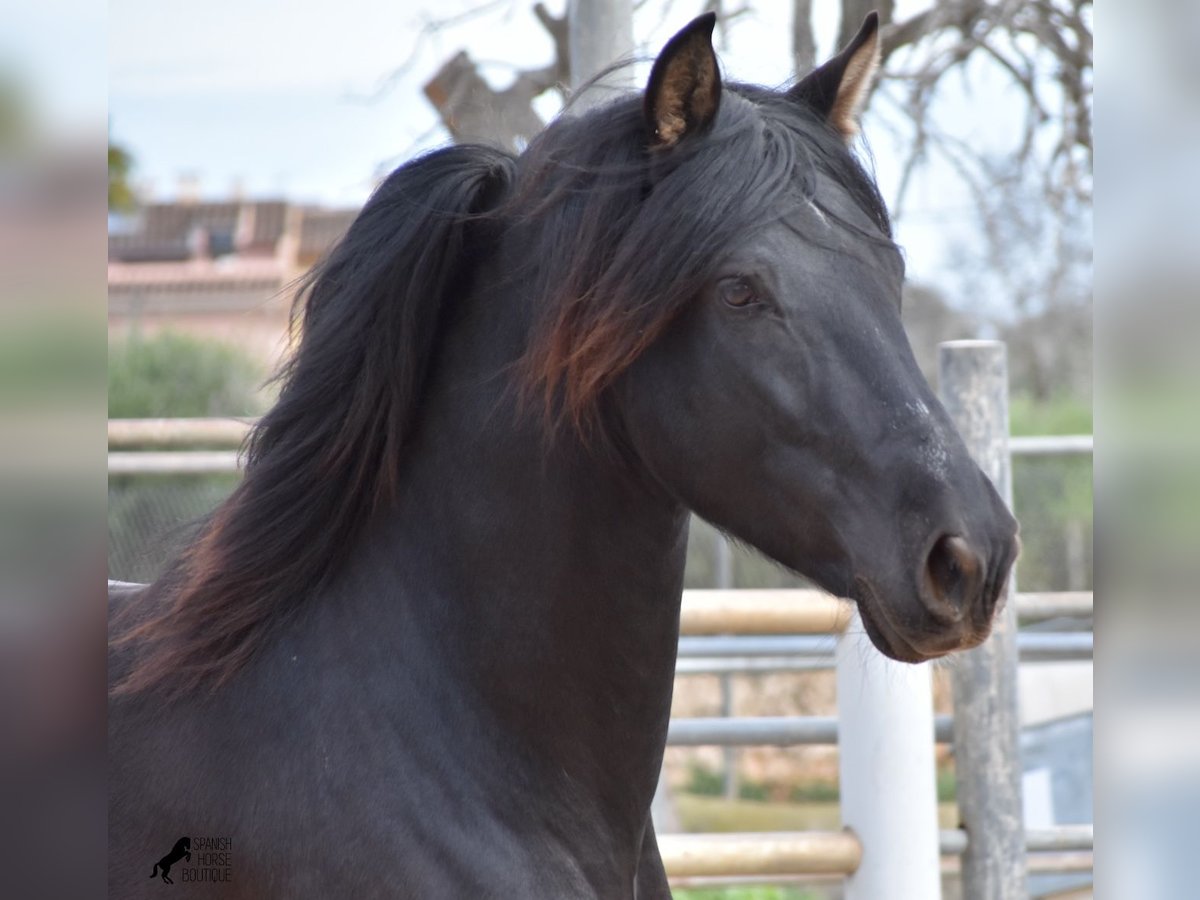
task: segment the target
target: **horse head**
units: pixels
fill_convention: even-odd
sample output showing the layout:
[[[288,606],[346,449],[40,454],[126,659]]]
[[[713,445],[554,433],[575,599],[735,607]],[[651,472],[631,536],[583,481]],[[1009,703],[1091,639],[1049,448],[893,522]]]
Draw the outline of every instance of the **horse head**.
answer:
[[[614,383],[614,408],[633,453],[667,491],[706,519],[828,590],[857,601],[865,627],[878,649],[897,660],[919,662],[984,641],[1018,546],[1016,521],[969,453],[915,362],[900,319],[904,264],[876,186],[849,151],[860,106],[878,59],[878,20],[872,14],[847,49],[786,92],[723,84],[711,43],[713,17],[702,15],[669,42],[655,63],[641,106],[649,152],[646,205],[671,234],[644,254],[662,266],[683,257],[673,284],[685,296],[661,324],[658,335]]]

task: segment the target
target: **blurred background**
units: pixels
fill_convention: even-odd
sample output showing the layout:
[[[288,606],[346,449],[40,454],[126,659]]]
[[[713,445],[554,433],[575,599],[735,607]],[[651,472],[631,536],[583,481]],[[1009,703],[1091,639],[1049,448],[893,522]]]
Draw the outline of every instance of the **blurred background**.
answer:
[[[268,376],[290,345],[289,288],[343,233],[376,183],[411,156],[452,140],[486,141],[518,152],[597,67],[619,56],[636,61],[605,84],[641,85],[656,51],[686,21],[710,8],[720,15],[716,38],[726,78],[781,86],[837,52],[873,7],[883,15],[883,69],[865,112],[858,150],[878,177],[908,263],[903,317],[923,372],[935,379],[938,341],[997,337],[1008,344],[1013,435],[1092,434],[1093,15],[1089,2],[863,2],[859,0],[614,0],[598,4],[616,24],[611,35],[571,35],[576,6],[520,0],[459,0],[382,5],[359,0],[287,8],[265,0],[214,0],[202,8],[123,0],[111,7],[109,128],[108,389],[110,418],[254,417],[272,402]],[[695,831],[757,831],[839,827],[835,747],[669,748],[665,772],[676,828]],[[1091,591],[1093,576],[1092,459],[1088,453],[1016,458],[1013,495],[1025,546],[1018,575],[1021,591]],[[142,582],[153,578],[195,521],[231,491],[237,472],[138,471],[132,466],[109,472],[109,577]],[[1091,823],[1092,678],[1090,661],[1036,667],[1023,675],[1023,721],[1037,757],[1089,757],[1086,768],[1055,763],[1076,786],[1039,824]],[[831,670],[682,675],[677,682],[674,716],[830,715],[836,711]],[[804,583],[698,521],[691,530],[687,587],[792,587]],[[687,897],[798,898],[834,896],[837,888],[774,885],[680,894]],[[943,746],[938,778],[944,828],[956,825],[953,757]],[[1089,889],[1087,876],[1041,883],[1038,894]],[[937,677],[938,712],[950,709],[945,672]],[[175,450],[213,450],[225,445],[199,440]],[[120,452],[155,449],[132,440]]]

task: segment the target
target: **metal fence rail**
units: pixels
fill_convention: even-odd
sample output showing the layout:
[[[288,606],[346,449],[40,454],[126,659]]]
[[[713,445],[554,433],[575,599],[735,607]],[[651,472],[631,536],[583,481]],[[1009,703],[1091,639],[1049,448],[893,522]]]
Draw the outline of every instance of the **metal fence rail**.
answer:
[[[712,834],[666,834],[656,837],[667,875],[673,878],[781,875],[848,875],[856,871],[861,862],[863,849],[857,837],[848,831],[834,832],[805,832]]]
[[[170,475],[215,475],[236,473],[240,467],[239,452],[231,450],[209,450],[205,451],[176,451],[110,452],[108,456],[108,471],[110,475],[137,475],[141,476]]]
[[[681,834],[659,835],[657,839],[666,870],[674,882],[683,879],[738,879],[786,876],[850,875],[857,870],[862,860],[863,846],[850,829],[838,832],[818,831],[721,834]],[[1058,857],[1030,867],[1039,871],[1078,871],[1090,869],[1094,830],[1090,824],[1025,830],[1023,840],[1025,853],[1054,854]],[[938,851],[942,857],[956,857],[965,853],[969,845],[968,834],[959,828],[938,832]]]
[[[794,657],[829,660],[835,651],[835,641],[827,636],[801,635],[755,635],[741,636],[680,637],[678,653],[681,660],[693,658],[714,658]],[[1093,635],[1089,632],[1025,632],[1018,633],[1016,640],[1020,658],[1024,662],[1078,661],[1092,659]]]
[[[108,444],[110,449],[177,449],[200,446],[227,449],[239,447],[255,421],[229,418],[159,418],[155,419],[109,419],[108,424]]]
[[[1009,453],[1014,456],[1049,456],[1072,455],[1088,455],[1094,452],[1094,435],[1063,435],[1061,436],[1013,436],[1009,438]]]
[[[181,418],[177,419],[114,419],[108,421],[109,470],[111,474],[220,474],[238,472],[239,458],[237,452],[218,456],[206,455],[214,450],[235,450],[240,448],[254,422],[249,419]],[[1009,439],[1009,449],[1012,456],[1037,457],[1092,454],[1094,450],[1093,435],[1066,435],[1062,436],[1014,436]]]
[[[817,590],[791,589],[767,590],[763,589],[737,590],[688,589],[683,592],[680,633],[690,637],[732,635],[829,635],[843,632],[853,612],[853,603]],[[1030,622],[1063,617],[1082,618],[1093,614],[1093,592],[1055,592],[1019,593],[1014,597],[1018,616],[1022,621]]]
[[[143,448],[166,449],[180,449],[199,446],[230,449],[239,447],[256,420],[232,418],[158,418],[154,419],[113,419],[108,421],[108,445],[113,449]],[[1053,436],[1014,436],[1009,439],[1009,452],[1015,456],[1086,455],[1094,452],[1094,439],[1092,435],[1057,435]]]
[[[669,725],[667,742],[669,746],[763,746],[836,745],[839,738],[838,718],[833,716],[782,716],[778,717],[727,718],[715,717],[672,718]],[[935,739],[940,743],[950,743],[952,739],[952,718],[948,716],[936,716],[934,723]]]

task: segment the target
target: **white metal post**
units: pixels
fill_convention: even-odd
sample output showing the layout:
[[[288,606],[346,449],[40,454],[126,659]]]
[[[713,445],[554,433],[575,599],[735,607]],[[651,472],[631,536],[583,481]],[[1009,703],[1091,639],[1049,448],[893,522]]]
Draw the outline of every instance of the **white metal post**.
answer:
[[[911,665],[891,661],[873,647],[856,612],[837,645],[837,692],[842,822],[857,834],[863,847],[862,864],[846,882],[845,900],[937,900],[941,897],[931,674],[929,664]]]

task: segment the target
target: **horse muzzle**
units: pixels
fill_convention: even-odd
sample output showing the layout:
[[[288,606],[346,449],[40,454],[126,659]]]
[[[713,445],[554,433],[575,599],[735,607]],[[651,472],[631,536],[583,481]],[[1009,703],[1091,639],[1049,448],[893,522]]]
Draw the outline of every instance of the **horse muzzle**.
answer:
[[[877,649],[893,659],[914,664],[980,645],[989,636],[996,612],[1005,594],[1010,572],[1021,548],[1014,525],[1011,535],[997,543],[996,549],[988,553],[962,535],[943,533],[932,538],[915,574],[913,587],[904,591],[887,591],[867,577],[855,577],[853,593],[866,631]]]

